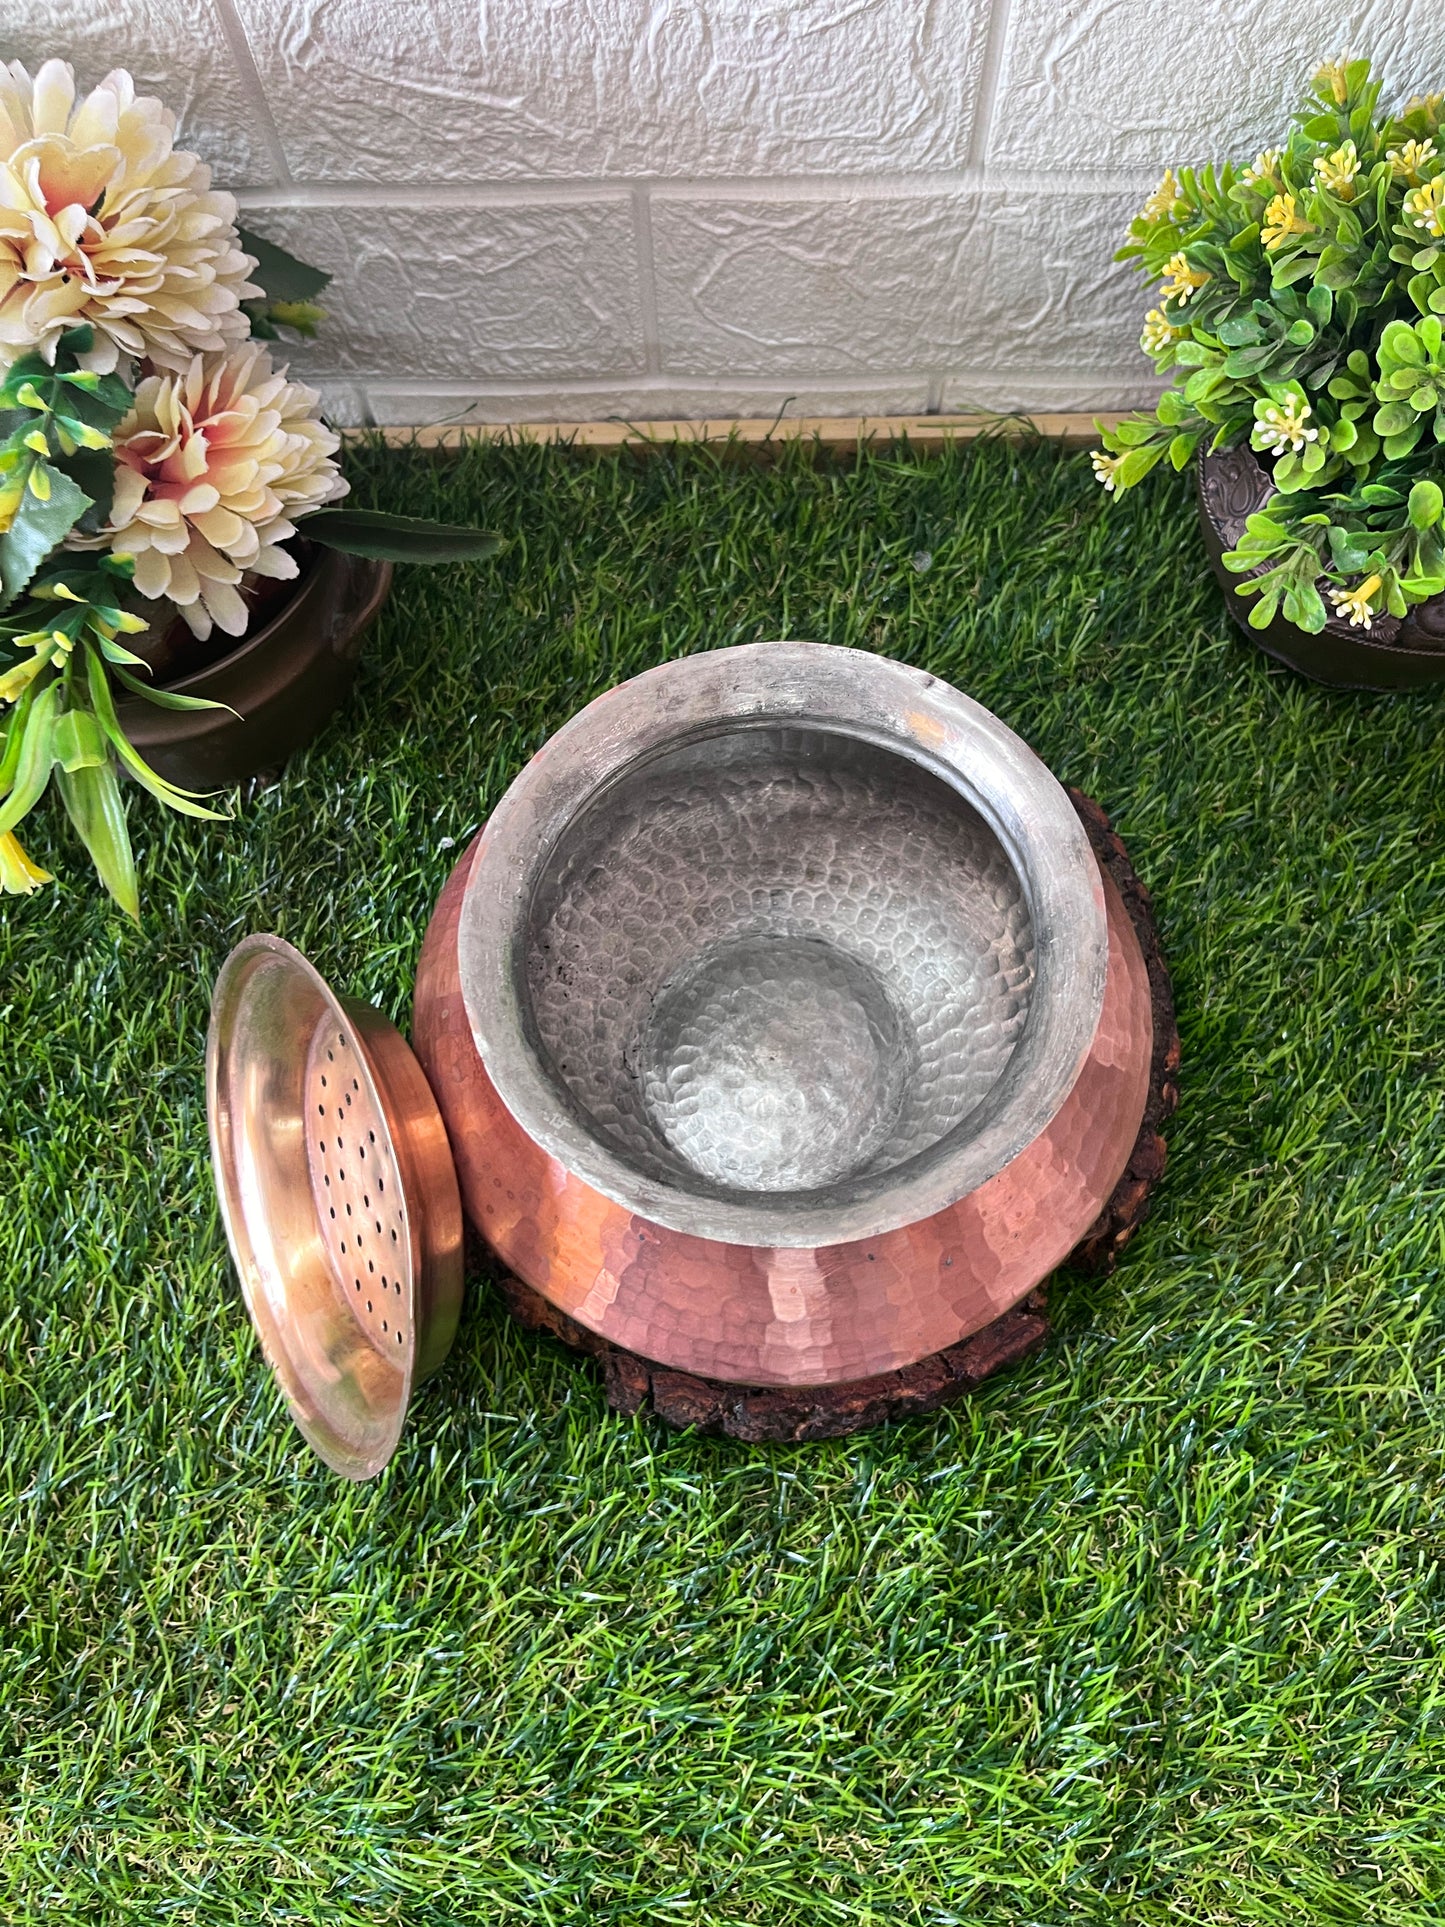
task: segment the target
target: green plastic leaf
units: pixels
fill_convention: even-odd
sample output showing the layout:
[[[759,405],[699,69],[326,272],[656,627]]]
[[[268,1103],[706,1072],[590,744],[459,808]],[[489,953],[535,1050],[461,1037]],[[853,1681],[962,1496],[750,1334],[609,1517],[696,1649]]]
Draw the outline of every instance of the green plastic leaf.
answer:
[[[1382,333],[1379,349],[1382,367],[1391,363],[1422,367],[1426,360],[1425,349],[1414,328],[1407,322],[1395,320],[1388,323]]]
[[[1445,494],[1435,482],[1425,479],[1413,484],[1408,499],[1408,515],[1412,526],[1422,532],[1439,522],[1445,506]]]
[[[51,469],[46,473],[49,484],[47,498],[42,500],[27,487],[10,526],[0,537],[0,607],[8,606],[29,583],[41,563],[79,521],[92,500],[64,471]],[[32,475],[47,465],[37,463]]]
[[[238,229],[241,248],[256,259],[257,265],[249,278],[262,288],[269,302],[309,302],[327,286],[332,278],[330,274],[300,261],[276,244],[266,240],[244,226]]]
[[[72,771],[62,768],[56,771],[56,783],[68,814],[91,857],[104,888],[127,914],[139,922],[139,896],[124,802],[113,766],[106,760],[97,765],[85,765]]]
[[[0,808],[0,836],[13,830],[44,793],[52,770],[52,736],[55,711],[62,690],[59,683],[51,680],[35,699],[29,711],[20,743],[13,786]]]
[[[493,555],[502,545],[502,537],[484,531],[377,511],[345,508],[322,509],[306,517],[300,525],[305,536],[340,552],[381,560],[434,563],[477,560]]]
[[[1414,413],[1405,401],[1392,401],[1376,411],[1372,424],[1377,433],[1387,437],[1401,434],[1418,426]]]
[[[119,723],[105,668],[97,655],[88,653],[86,666],[91,698],[102,728],[123,764],[137,781],[165,804],[179,813],[206,820],[224,820],[222,813],[208,809],[195,800],[194,795],[169,784],[145,763],[126,737]]]
[[[84,767],[94,767],[108,762],[108,751],[104,736],[94,715],[84,710],[68,709],[56,717],[52,733],[52,757],[64,771],[73,772]]]
[[[102,645],[118,680],[128,689],[159,707],[174,711],[193,711],[225,709],[239,718],[239,713],[225,704],[209,699],[196,698],[158,687],[130,673],[115,660],[108,647]],[[140,662],[139,658],[127,655],[127,660],[133,663]]]
[[[1176,471],[1181,471],[1188,465],[1196,450],[1199,438],[1198,433],[1182,433],[1174,436],[1168,446],[1168,458]]]

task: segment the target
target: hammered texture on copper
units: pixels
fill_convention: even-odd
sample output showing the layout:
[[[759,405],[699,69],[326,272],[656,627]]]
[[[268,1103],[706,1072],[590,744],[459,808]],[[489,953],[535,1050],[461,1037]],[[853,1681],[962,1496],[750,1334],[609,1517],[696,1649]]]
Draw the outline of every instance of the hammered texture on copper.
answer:
[[[445,1119],[468,1215],[505,1266],[576,1323],[656,1365],[751,1387],[843,1384],[903,1369],[980,1331],[1009,1310],[1062,1261],[1098,1217],[1128,1164],[1148,1098],[1153,1034],[1149,976],[1118,886],[1104,870],[1110,957],[1102,1015],[1085,1065],[1048,1129],[978,1190],[930,1218],[869,1239],[810,1249],[736,1245],[667,1230],[604,1197],[531,1140],[500,1101],[477,1052],[461,993],[456,930],[474,843],[442,892],[423,947],[416,988],[414,1043]]]
[[[1027,1018],[1034,969],[1031,923],[1019,880],[997,836],[959,794],[929,771],[859,740],[813,728],[737,728],[664,757],[614,786],[570,828],[532,912],[526,967],[532,1026],[552,1073],[598,1138],[640,1170],[679,1189],[738,1199],[760,1192],[827,1196],[831,1186],[899,1167],[959,1132],[1002,1074]]]
[[[307,1055],[305,1098],[307,1164],[322,1237],[341,1299],[378,1350],[390,1351],[405,1345],[406,1325],[412,1314],[407,1283],[407,1223],[386,1133],[367,1098],[369,1079],[363,1079],[350,1032],[327,1021],[315,1030]]]

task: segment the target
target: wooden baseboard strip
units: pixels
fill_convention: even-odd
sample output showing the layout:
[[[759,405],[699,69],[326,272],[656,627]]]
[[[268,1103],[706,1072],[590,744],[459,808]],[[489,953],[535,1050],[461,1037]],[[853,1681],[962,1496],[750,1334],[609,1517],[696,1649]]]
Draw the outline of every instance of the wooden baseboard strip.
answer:
[[[481,442],[564,444],[600,450],[686,442],[764,446],[800,440],[840,449],[868,443],[883,444],[904,440],[920,451],[935,451],[951,443],[995,436],[1010,440],[1049,438],[1072,448],[1096,445],[1099,424],[1113,426],[1124,417],[1118,414],[1055,413],[1031,415],[914,415],[875,417],[803,417],[700,420],[465,423],[346,430],[347,440],[379,435],[389,446],[446,449]]]

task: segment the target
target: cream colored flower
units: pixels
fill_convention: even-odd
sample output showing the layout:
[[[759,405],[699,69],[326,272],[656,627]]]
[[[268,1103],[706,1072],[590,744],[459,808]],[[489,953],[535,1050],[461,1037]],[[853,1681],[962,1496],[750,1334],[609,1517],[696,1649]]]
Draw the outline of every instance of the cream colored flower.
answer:
[[[1279,455],[1288,450],[1297,454],[1306,444],[1317,440],[1319,431],[1305,426],[1313,413],[1308,402],[1290,395],[1283,404],[1268,404],[1259,413],[1251,438],[1253,447]]]
[[[1372,599],[1383,584],[1379,574],[1372,574],[1352,590],[1330,590],[1330,598],[1338,615],[1346,617],[1350,625],[1368,629],[1372,623],[1375,612],[1372,607]]]
[[[1242,170],[1240,179],[1243,184],[1254,187],[1269,187],[1278,191],[1281,186],[1277,173],[1282,151],[1276,149],[1262,151],[1251,165]]]
[[[1158,186],[1145,201],[1141,210],[1141,217],[1147,220],[1171,219],[1176,209],[1184,204],[1184,198],[1179,189],[1173,170],[1167,168]]]
[[[1146,353],[1153,355],[1160,352],[1187,332],[1184,328],[1173,326],[1161,308],[1153,308],[1145,315],[1139,344]]]
[[[1276,250],[1293,235],[1311,232],[1313,225],[1297,214],[1294,195],[1280,194],[1272,200],[1266,210],[1263,227],[1263,245],[1267,251]]]
[[[1355,144],[1351,139],[1326,156],[1315,157],[1313,167],[1323,186],[1344,200],[1352,199],[1353,185],[1359,170],[1359,162]]]
[[[1387,150],[1386,158],[1390,163],[1395,178],[1404,180],[1412,185],[1418,185],[1420,170],[1438,155],[1433,139],[1428,138],[1423,141],[1409,140],[1401,147]]]
[[[1166,263],[1165,272],[1169,278],[1162,288],[1163,299],[1167,302],[1173,300],[1182,306],[1188,302],[1193,292],[1210,280],[1209,272],[1191,267],[1183,251],[1174,253]]]
[[[1115,492],[1117,472],[1123,461],[1123,455],[1112,456],[1101,450],[1094,450],[1089,453],[1096,481],[1100,481],[1106,492]]]
[[[316,393],[272,370],[266,350],[254,344],[225,356],[195,357],[183,373],[149,376],[137,388],[134,409],[115,430],[117,466],[111,518],[103,536],[106,547],[135,556],[135,588],[148,597],[170,597],[199,637],[209,636],[213,624],[232,636],[244,632],[249,614],[237,586],[246,573],[285,579],[297,575],[297,563],[280,545],[297,532],[291,519],[347,492],[333,459],[339,438],[314,417]]]
[[[1337,104],[1343,104],[1349,95],[1346,77],[1346,58],[1340,57],[1325,62],[1314,76],[1313,84],[1320,95],[1331,94]]]
[[[1418,95],[1411,98],[1405,109],[1406,115],[1422,110],[1426,116],[1437,128],[1445,111],[1445,94],[1433,93],[1426,95]]]
[[[88,365],[109,372],[121,356],[147,357],[157,366],[180,371],[199,350],[221,350],[246,338],[250,324],[238,303],[260,292],[245,279],[253,261],[238,248],[233,197],[210,191],[210,172],[195,155],[173,148],[173,117],[155,100],[136,97],[131,76],[117,69],[77,106],[72,68],[52,59],[32,78],[20,62],[0,67],[0,364],[36,347],[52,359],[57,338],[68,327],[89,322],[97,332]]]
[[[1445,176],[1439,176],[1408,194],[1404,200],[1403,211],[1414,226],[1437,238],[1445,238]]]
[[[0,891],[12,894],[28,894],[44,883],[53,881],[53,877],[30,859],[12,831],[0,836]]]

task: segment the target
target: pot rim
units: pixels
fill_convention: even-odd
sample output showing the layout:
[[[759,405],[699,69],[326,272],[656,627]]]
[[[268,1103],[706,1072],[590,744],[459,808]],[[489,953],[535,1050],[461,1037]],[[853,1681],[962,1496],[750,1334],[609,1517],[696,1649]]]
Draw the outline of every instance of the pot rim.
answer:
[[[190,671],[183,677],[157,684],[159,689],[182,694],[191,693],[247,661],[252,653],[263,651],[280,624],[294,620],[297,609],[320,592],[316,586],[326,580],[330,560],[345,562],[347,558],[340,551],[309,543],[310,555],[301,562],[297,577],[292,579],[293,592],[280,603],[262,626],[235,639],[235,646],[204,667]],[[131,698],[143,702],[145,698]]]
[[[546,743],[513,783],[487,823],[462,903],[458,942],[463,1001],[477,1050],[501,1101],[523,1129],[568,1171],[640,1218],[679,1232],[745,1247],[821,1248],[861,1241],[930,1217],[986,1183],[1046,1129],[1077,1080],[1098,1030],[1109,960],[1105,893],[1088,837],[1061,785],[1023,740],[981,705],[922,669],[860,650],[803,642],[771,642],[706,652],[660,665],[595,699]],[[736,1201],[683,1190],[643,1174],[600,1142],[558,1088],[529,1040],[522,939],[537,886],[565,829],[605,786],[664,751],[728,725],[791,723],[866,739],[932,772],[977,810],[1000,841],[1022,884],[1033,924],[1035,971],[1028,1020],[1008,1063],[957,1144],[847,1185],[847,1196],[817,1202],[793,1192]]]

